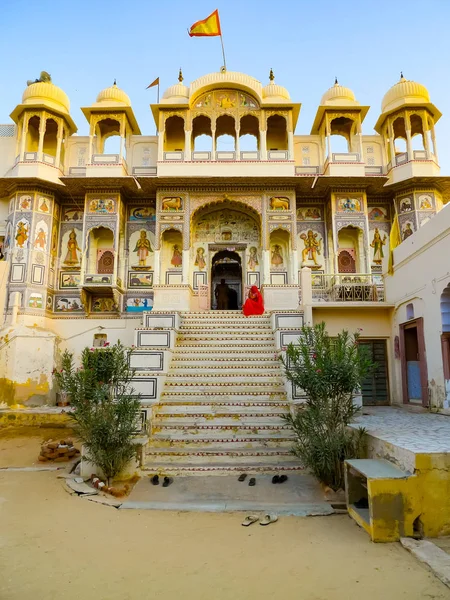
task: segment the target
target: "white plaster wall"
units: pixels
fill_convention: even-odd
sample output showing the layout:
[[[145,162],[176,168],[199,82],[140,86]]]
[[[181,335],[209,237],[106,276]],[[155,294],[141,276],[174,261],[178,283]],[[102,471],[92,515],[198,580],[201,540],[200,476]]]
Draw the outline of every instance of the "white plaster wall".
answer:
[[[14,157],[16,142],[16,137],[0,137],[0,177],[6,176],[7,172],[12,169],[14,163],[15,155]]]
[[[440,309],[440,301],[443,290],[450,282],[450,207],[446,206],[430,221],[394,250],[394,277],[386,276],[386,301],[396,305],[393,323],[393,337],[399,335],[399,325],[406,322],[406,305],[412,303],[414,308],[414,318],[424,317],[424,332],[429,384],[429,399],[432,406],[442,407],[445,399],[445,387],[441,343],[442,324]],[[395,359],[393,372],[395,388],[393,396],[398,403],[402,402],[401,376],[400,359]]]

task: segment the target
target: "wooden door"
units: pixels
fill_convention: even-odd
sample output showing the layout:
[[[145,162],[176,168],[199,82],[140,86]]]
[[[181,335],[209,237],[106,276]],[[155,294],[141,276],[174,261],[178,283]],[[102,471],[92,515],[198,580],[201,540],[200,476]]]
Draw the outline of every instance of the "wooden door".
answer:
[[[377,363],[377,368],[362,384],[361,388],[363,403],[364,406],[373,405],[389,405],[389,393],[388,370],[386,344],[386,340],[361,340],[360,344],[368,347],[370,352],[370,356],[373,362]]]
[[[428,406],[428,379],[423,322],[423,318],[419,318],[404,324],[400,325],[401,366],[402,372],[403,403],[420,403],[424,407]]]

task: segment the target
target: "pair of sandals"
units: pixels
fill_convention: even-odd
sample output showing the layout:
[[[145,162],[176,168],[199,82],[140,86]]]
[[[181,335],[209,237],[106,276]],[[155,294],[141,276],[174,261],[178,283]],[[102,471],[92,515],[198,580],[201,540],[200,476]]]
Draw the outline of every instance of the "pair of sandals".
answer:
[[[272,479],[272,483],[274,484],[283,483],[288,480],[288,476],[283,474],[284,475],[275,475]]]
[[[274,514],[266,514],[260,519],[258,515],[250,515],[246,517],[242,523],[242,527],[243,526],[247,527],[256,522],[259,521],[260,525],[265,526],[275,522],[278,520],[278,516]]]
[[[246,473],[242,473],[239,477],[237,481],[242,482],[246,479],[247,475]],[[253,477],[251,477],[249,481],[249,486],[255,486],[256,482],[255,478]]]
[[[168,477],[164,477],[162,487],[168,487],[173,481],[172,479]],[[151,479],[151,483],[154,485],[159,485],[159,477],[158,475],[154,475]]]

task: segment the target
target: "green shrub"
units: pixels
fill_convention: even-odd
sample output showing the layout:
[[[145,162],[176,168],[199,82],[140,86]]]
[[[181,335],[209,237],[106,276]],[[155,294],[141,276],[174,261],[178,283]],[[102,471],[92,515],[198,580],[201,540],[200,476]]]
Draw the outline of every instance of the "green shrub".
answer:
[[[332,339],[325,330],[325,322],[311,327],[303,327],[301,336],[297,345],[290,344],[283,360],[287,378],[304,391],[307,400],[294,414],[285,417],[293,428],[297,438],[293,451],[301,460],[305,467],[309,468],[319,480],[336,491],[344,487],[343,461],[347,459],[360,457],[364,454],[365,432],[363,428],[355,430],[347,428],[360,408],[354,404],[354,396],[364,380],[376,366],[370,359],[368,348],[358,343],[359,333],[352,335],[345,330]]]
[[[102,470],[109,483],[127,464],[136,455],[136,449],[132,442],[140,407],[139,396],[134,393],[131,383],[134,372],[128,367],[128,351],[119,341],[116,345],[104,348],[85,348],[82,353],[80,368],[74,368],[73,354],[65,351],[62,356],[62,369],[53,373],[60,390],[69,394],[72,410],[70,414],[75,432],[84,445],[90,462],[99,466]]]

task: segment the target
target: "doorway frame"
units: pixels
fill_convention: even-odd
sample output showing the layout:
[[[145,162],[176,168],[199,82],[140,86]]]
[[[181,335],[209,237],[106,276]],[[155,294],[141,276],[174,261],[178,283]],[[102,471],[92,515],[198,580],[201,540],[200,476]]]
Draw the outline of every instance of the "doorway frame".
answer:
[[[409,402],[408,393],[407,372],[405,342],[405,330],[409,329],[416,328],[419,356],[419,363],[421,384],[422,402],[422,407],[428,407],[428,374],[424,333],[424,325],[423,318],[422,317],[400,324],[401,371],[402,379],[402,384],[403,404],[414,405],[417,404]]]
[[[208,244],[208,254],[209,258],[208,265],[208,278],[210,282],[209,301],[210,308],[212,311],[214,290],[213,287],[213,275],[212,271],[213,265],[213,259],[216,254],[223,251],[235,252],[239,257],[241,261],[240,267],[241,269],[241,303],[242,307],[246,298],[246,277],[247,277],[245,261],[247,247],[246,243],[227,244],[226,242],[220,243],[214,242]]]

